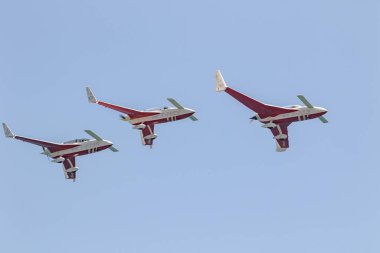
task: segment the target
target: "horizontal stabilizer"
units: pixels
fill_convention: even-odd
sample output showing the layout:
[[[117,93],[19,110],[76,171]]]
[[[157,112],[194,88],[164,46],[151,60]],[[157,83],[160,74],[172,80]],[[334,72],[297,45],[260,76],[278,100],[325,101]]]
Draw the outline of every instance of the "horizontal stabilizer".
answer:
[[[216,91],[225,91],[227,87],[227,86],[221,73],[220,70],[217,70],[216,73]]]
[[[318,118],[322,121],[320,122],[327,123],[328,123],[328,121],[325,117],[321,116]]]
[[[86,130],[84,131],[96,140],[100,141],[104,140],[103,139],[92,131],[93,130]]]
[[[99,141],[103,141],[103,139],[91,130],[85,130],[85,132],[91,136],[96,140]],[[109,149],[114,152],[118,152],[120,150],[118,150],[112,146],[110,146]]]
[[[167,100],[173,104],[176,108],[180,109],[184,109],[184,107],[178,103],[175,99],[171,98],[167,98]]]
[[[88,95],[88,101],[91,103],[97,103],[97,101],[92,91],[89,87],[86,87],[87,97]]]
[[[302,95],[298,95],[297,97],[309,108],[314,108],[312,104]]]
[[[110,150],[114,152],[118,152],[119,150],[112,146],[108,148],[110,149]]]
[[[314,106],[302,95],[298,95],[297,97],[309,108],[314,108]],[[325,117],[321,116],[319,118],[321,122],[326,123],[328,123],[327,119]],[[327,112],[326,110],[325,112]]]
[[[9,138],[15,138],[15,136],[8,126],[7,125],[6,123],[2,123],[3,125],[4,132],[6,137]]]

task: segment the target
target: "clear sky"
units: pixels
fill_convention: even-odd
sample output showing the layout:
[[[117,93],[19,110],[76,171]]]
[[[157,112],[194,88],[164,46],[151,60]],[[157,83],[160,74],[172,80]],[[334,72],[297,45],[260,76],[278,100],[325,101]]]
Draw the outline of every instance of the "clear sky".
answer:
[[[6,138],[0,138],[1,167],[0,186],[0,252],[54,252],[209,253],[254,252],[269,253],[286,252],[293,253],[380,252],[379,152],[380,60],[380,1],[329,0],[311,1],[297,0],[245,1],[203,0],[181,1],[70,0],[54,1],[3,1],[0,8],[0,121],[6,121],[16,134],[59,142],[87,136],[82,129],[91,129],[104,138],[113,141],[120,153],[106,151],[77,159],[78,179],[75,183],[65,180],[61,165],[49,163],[39,147]],[[304,94],[314,105],[328,108],[328,125],[316,120],[293,124],[289,127],[290,149],[284,153],[275,153],[275,143],[269,131],[248,120],[255,114],[226,94],[215,92],[214,70],[222,69],[226,81],[232,87],[264,102],[278,105],[301,104],[295,95]],[[185,120],[155,127],[158,137],[152,150],[141,145],[139,133],[128,124],[118,119],[118,113],[87,102],[85,91],[87,85],[92,87],[96,96],[103,100],[138,109],[167,106],[166,97],[174,97],[185,106],[196,110],[199,122]]]

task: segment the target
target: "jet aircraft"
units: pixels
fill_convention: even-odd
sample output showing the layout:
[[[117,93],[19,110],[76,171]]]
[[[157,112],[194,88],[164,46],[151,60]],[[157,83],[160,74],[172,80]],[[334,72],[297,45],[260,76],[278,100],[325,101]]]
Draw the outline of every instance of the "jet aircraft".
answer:
[[[280,152],[285,151],[289,148],[288,129],[289,125],[294,122],[318,118],[324,123],[329,122],[322,116],[328,111],[321,107],[316,107],[309,103],[303,95],[298,95],[298,97],[306,106],[295,105],[283,107],[275,106],[263,103],[247,96],[227,86],[219,69],[216,72],[216,91],[224,91],[233,97],[241,103],[256,113],[257,114],[249,119],[253,120],[257,120],[263,124],[262,127],[270,129],[275,139],[277,148],[276,151]]]
[[[142,143],[144,145],[149,145],[152,149],[153,141],[158,137],[154,132],[155,124],[171,122],[184,119],[189,118],[193,121],[199,120],[193,115],[195,111],[184,107],[178,103],[175,99],[171,98],[166,99],[173,104],[176,108],[165,107],[161,109],[153,109],[142,111],[137,110],[124,107],[100,101],[96,99],[92,91],[89,87],[86,87],[86,90],[89,102],[101,105],[108,108],[121,112],[120,119],[124,121],[128,122],[133,125],[133,129],[140,130]]]
[[[63,168],[64,174],[66,179],[70,179],[75,181],[76,177],[76,173],[78,169],[76,166],[75,157],[94,153],[108,148],[114,152],[119,151],[113,147],[113,143],[109,141],[103,139],[90,130],[86,130],[84,131],[94,138],[94,140],[84,139],[78,139],[61,143],[46,142],[41,140],[33,139],[15,135],[5,123],[3,123],[4,132],[6,137],[11,138],[17,139],[22,141],[31,143],[42,147],[43,151],[41,154],[45,155],[52,160],[50,162],[59,163],[63,163]]]

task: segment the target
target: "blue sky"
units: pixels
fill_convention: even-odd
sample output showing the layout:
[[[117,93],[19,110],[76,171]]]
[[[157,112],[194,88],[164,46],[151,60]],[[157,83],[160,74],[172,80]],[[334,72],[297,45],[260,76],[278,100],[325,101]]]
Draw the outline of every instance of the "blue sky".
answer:
[[[106,151],[76,159],[79,170],[77,183],[65,182],[61,166],[47,162],[39,147],[3,138],[0,143],[2,161],[0,183],[0,252],[219,252],[311,252],[380,252],[379,161],[379,125],[380,9],[378,1],[328,0],[314,1],[239,1],[41,1],[32,1],[2,1],[0,11],[0,120],[8,123],[17,134],[59,142],[86,136],[82,129],[91,129],[106,139],[113,141],[120,153]],[[276,153],[271,133],[248,119],[254,114],[226,94],[214,92],[214,71],[220,67],[229,86],[265,102],[278,105],[300,104],[295,95],[303,94],[315,105],[327,108],[329,124],[322,124],[317,120],[293,124],[289,128],[291,149],[284,153]],[[156,126],[158,136],[153,149],[141,146],[139,133],[118,119],[118,113],[87,102],[84,87],[90,85],[99,99],[138,109],[167,106],[166,97],[174,97],[185,106],[197,110],[198,123],[187,120]]]

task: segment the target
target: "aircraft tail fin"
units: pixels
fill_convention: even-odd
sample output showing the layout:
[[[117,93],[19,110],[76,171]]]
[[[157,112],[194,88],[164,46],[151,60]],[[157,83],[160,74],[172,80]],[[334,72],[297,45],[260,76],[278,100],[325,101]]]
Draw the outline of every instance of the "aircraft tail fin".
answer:
[[[97,103],[97,101],[91,89],[89,88],[91,87],[86,87],[86,89],[88,100],[90,103]]]
[[[225,91],[227,87],[227,86],[221,73],[220,70],[217,70],[216,73],[216,91]]]
[[[7,125],[6,123],[2,123],[3,125],[4,132],[6,137],[9,138],[15,138],[15,135],[14,134]]]

